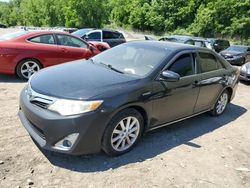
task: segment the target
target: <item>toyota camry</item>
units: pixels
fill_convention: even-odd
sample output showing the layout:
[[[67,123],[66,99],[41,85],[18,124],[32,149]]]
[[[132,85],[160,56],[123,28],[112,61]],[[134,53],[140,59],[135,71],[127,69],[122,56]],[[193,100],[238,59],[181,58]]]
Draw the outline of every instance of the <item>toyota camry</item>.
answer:
[[[233,99],[238,81],[239,70],[233,67],[219,55],[208,49],[182,44],[152,41],[137,41],[120,45],[102,53],[88,60],[81,60],[52,67],[41,71],[33,75],[21,93],[19,116],[23,125],[34,140],[43,148],[48,150],[70,154],[85,154],[94,153],[102,150],[111,155],[120,155],[129,151],[137,144],[143,134],[151,130],[165,126],[194,116],[205,112],[209,112],[216,116],[223,114],[229,102]]]

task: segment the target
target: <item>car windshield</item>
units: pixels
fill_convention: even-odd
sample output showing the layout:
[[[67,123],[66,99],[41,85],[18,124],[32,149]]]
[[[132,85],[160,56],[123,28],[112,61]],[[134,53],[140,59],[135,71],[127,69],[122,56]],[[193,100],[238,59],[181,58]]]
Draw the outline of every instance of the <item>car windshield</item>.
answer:
[[[78,37],[81,37],[90,31],[94,30],[92,29],[81,29],[79,30],[78,30],[72,33],[74,35]]]
[[[146,75],[150,73],[171,53],[171,49],[155,46],[142,44],[134,43],[129,43],[120,45],[104,52],[92,58],[92,62],[105,65],[111,69],[121,73],[130,74],[141,77],[145,77]]]
[[[9,40],[19,37],[25,34],[27,34],[27,31],[18,31],[20,32],[16,32],[8,34],[7,34],[0,36],[0,41]]]
[[[231,46],[225,50],[229,51],[233,51],[242,52],[246,52],[247,51],[247,47],[243,46]]]

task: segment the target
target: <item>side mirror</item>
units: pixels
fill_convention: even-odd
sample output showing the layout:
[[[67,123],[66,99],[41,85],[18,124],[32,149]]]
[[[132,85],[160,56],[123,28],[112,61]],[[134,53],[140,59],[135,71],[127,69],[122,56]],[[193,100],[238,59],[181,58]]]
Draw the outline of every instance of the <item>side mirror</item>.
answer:
[[[91,44],[89,46],[90,51],[92,52],[96,50],[96,47]]]
[[[84,35],[82,38],[86,41],[88,41],[89,40],[88,35]]]
[[[180,80],[180,75],[179,74],[172,71],[166,70],[161,73],[161,78],[164,80],[171,82],[175,82]]]

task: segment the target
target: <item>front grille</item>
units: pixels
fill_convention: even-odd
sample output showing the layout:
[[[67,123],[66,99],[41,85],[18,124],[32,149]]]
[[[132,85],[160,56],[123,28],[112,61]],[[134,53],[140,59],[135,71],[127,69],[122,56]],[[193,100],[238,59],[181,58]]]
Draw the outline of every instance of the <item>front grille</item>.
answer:
[[[30,99],[30,102],[35,105],[42,108],[47,109],[51,103],[52,104],[54,101],[51,99],[45,99],[45,97],[40,95],[41,96],[36,96]]]
[[[49,106],[50,105],[55,102],[56,99],[52,97],[38,93],[33,90],[30,85],[31,84],[29,84],[26,90],[27,96],[29,101],[33,104],[41,108],[47,109]]]

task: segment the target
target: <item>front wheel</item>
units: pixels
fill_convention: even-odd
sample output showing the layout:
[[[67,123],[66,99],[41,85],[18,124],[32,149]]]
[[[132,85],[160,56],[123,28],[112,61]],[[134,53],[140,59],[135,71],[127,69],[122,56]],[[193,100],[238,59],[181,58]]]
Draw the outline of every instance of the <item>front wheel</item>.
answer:
[[[133,109],[127,109],[118,113],[110,122],[104,134],[103,138],[102,149],[108,154],[114,156],[120,155],[125,153],[129,151],[136,145],[142,134],[144,121],[142,116],[137,110]]]
[[[19,77],[23,79],[29,79],[33,74],[37,72],[42,68],[39,62],[35,60],[31,59],[27,59],[22,61],[17,65],[16,72],[18,76]]]
[[[211,115],[217,116],[222,115],[225,110],[229,101],[229,94],[227,90],[225,90],[220,96],[215,105],[214,108],[211,113],[213,114]]]

